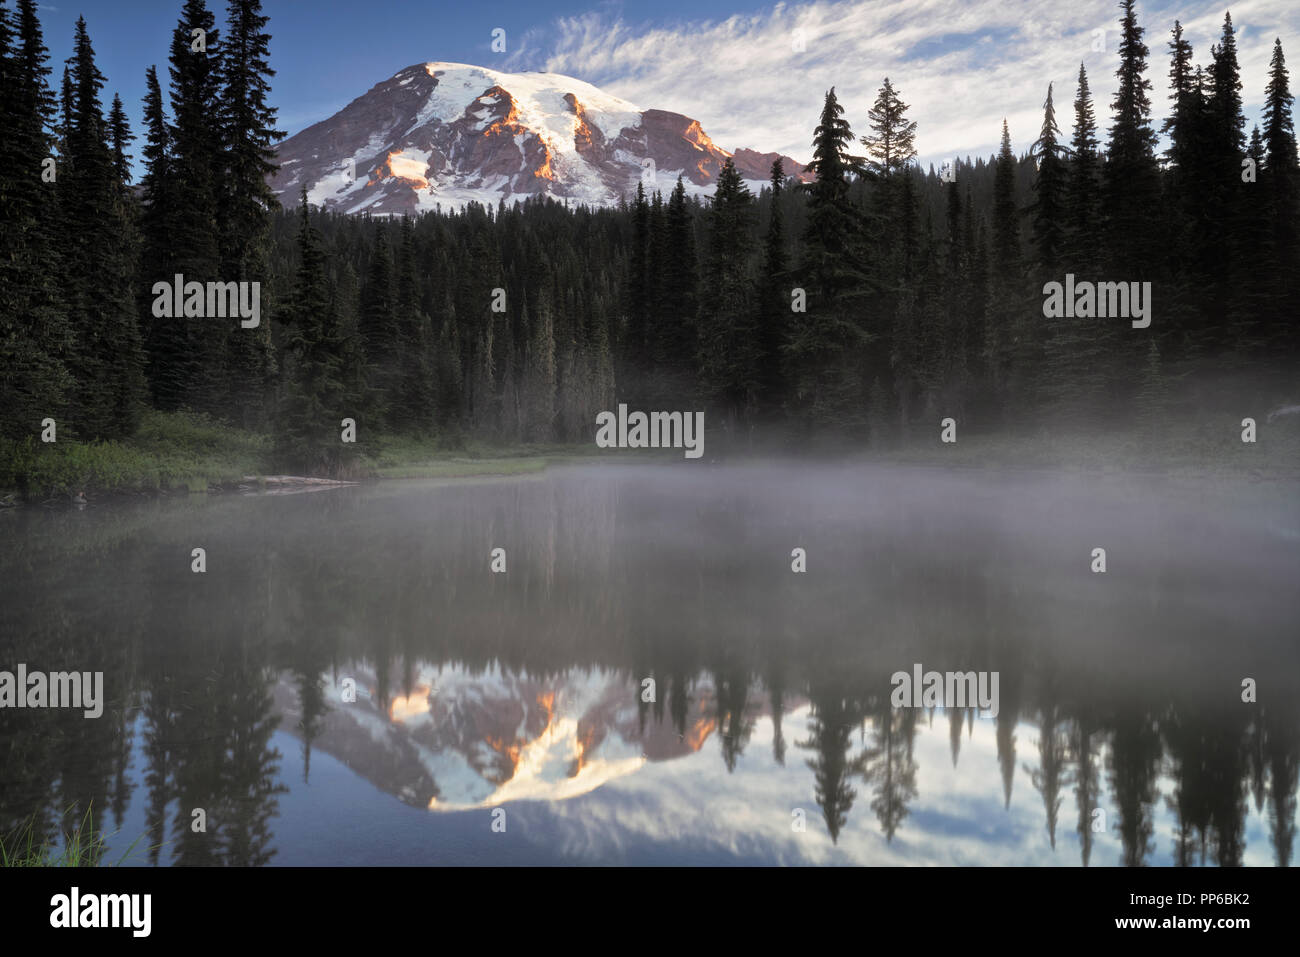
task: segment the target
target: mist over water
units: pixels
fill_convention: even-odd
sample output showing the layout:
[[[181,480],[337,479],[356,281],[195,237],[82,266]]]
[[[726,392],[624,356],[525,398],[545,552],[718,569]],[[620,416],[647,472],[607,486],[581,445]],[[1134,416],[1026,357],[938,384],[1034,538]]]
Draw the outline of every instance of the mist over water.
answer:
[[[104,716],[51,709],[0,709],[0,825],[6,832],[35,812],[53,835],[70,805],[92,813],[130,863],[331,864],[528,863],[1283,864],[1292,862],[1300,743],[1297,569],[1300,565],[1300,500],[1293,485],[837,465],[565,466],[525,480],[394,482],[302,494],[202,497],[71,511],[26,509],[0,515],[0,669],[104,671]],[[891,674],[923,670],[1000,673],[998,717],[963,708],[890,708]],[[206,809],[208,833],[191,832],[191,809]],[[192,548],[206,549],[207,572],[191,572]],[[1258,681],[1257,703],[1242,702],[1242,679]],[[1106,573],[1091,571],[1093,548],[1106,549]],[[505,549],[506,572],[490,571],[492,549]],[[807,572],[792,572],[792,549],[805,549]],[[506,832],[493,832],[493,808],[505,808]],[[356,682],[356,702],[341,700],[345,678]]]

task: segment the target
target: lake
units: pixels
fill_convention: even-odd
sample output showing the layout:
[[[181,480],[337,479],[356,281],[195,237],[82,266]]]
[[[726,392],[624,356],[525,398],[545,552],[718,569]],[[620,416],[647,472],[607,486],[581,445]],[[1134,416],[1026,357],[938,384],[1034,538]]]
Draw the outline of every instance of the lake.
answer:
[[[109,835],[107,860],[140,865],[789,864],[1275,865],[1293,863],[1300,753],[1300,497],[1294,484],[821,464],[711,464],[562,466],[533,477],[466,481],[398,481],[301,493],[199,496],[0,513],[0,670],[103,672],[105,702],[98,719],[71,708],[0,709],[0,826],[6,834],[35,816],[39,833],[55,835],[86,813]],[[895,673],[997,674],[997,709],[953,701],[894,705]]]

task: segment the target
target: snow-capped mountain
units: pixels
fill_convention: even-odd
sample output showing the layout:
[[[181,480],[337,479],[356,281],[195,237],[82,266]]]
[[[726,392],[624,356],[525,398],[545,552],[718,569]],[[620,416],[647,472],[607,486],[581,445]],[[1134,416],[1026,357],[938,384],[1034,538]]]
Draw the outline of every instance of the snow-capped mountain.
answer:
[[[634,193],[639,179],[668,195],[680,174],[690,194],[711,194],[716,176],[729,155],[752,190],[766,182],[775,154],[743,149],[730,153],[716,146],[695,120],[680,114],[654,109],[644,110],[580,80],[553,73],[509,73],[463,64],[435,62],[410,66],[370,90],[335,115],[285,140],[278,149],[279,172],[270,182],[284,205],[295,206],[305,185],[309,203],[339,212],[389,214],[463,207],[469,200],[491,205],[545,195],[577,204],[611,205]],[[784,156],[786,175],[809,178],[802,165]]]

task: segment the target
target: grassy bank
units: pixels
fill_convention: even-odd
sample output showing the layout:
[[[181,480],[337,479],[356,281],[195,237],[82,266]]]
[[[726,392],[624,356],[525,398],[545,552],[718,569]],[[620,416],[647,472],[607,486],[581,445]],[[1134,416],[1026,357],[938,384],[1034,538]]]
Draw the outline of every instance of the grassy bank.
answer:
[[[0,496],[36,501],[69,496],[81,491],[91,494],[172,491],[205,491],[210,487],[264,471],[270,448],[269,437],[228,427],[201,416],[185,413],[149,412],[144,416],[136,435],[128,440],[85,442],[65,438],[48,444],[33,436],[19,441],[0,439]]]
[[[492,475],[518,475],[543,471],[549,462],[577,458],[587,451],[583,447],[558,445],[521,445],[504,448],[472,443],[461,449],[447,449],[435,440],[403,437],[387,437],[380,440],[364,462],[366,474],[383,479],[452,478]]]
[[[62,438],[47,445],[34,436],[20,441],[0,439],[0,504],[67,499],[81,492],[89,495],[206,492],[212,487],[237,485],[247,476],[281,472],[272,458],[272,441],[269,436],[233,428],[195,414],[148,412],[135,436],[125,441],[88,442]],[[389,479],[424,478],[454,478],[485,475],[516,475],[542,471],[549,461],[579,457],[583,448],[555,445],[524,445],[502,449],[474,443],[451,450],[432,439],[384,437],[360,456],[359,477]]]
[[[1182,476],[1300,479],[1300,416],[1285,417],[1268,424],[1263,417],[1257,422],[1255,443],[1242,442],[1241,416],[1213,416],[1185,424],[1173,423],[1164,429],[1136,428],[1103,432],[1041,433],[1030,435],[963,435],[958,427],[957,442],[941,443],[938,422],[929,437],[913,436],[911,441],[896,448],[867,454],[867,459],[895,464],[1007,470],[1028,469],[1073,472],[1157,473]]]

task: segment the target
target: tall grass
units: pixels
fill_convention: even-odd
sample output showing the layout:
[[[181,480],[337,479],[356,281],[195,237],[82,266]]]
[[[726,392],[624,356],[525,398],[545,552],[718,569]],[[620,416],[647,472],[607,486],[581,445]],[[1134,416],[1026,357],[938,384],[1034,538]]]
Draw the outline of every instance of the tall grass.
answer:
[[[37,838],[37,815],[32,815],[10,835],[0,835],[0,867],[104,867],[104,858],[107,852],[107,836],[93,825],[92,809],[88,806],[80,821],[71,831],[63,833],[61,842],[53,842],[44,836]],[[130,856],[140,839],[131,844],[117,861],[106,866],[118,866]]]
[[[135,435],[125,440],[83,442],[71,437],[46,444],[33,435],[20,440],[0,439],[0,490],[12,489],[28,500],[38,500],[85,491],[147,491],[165,489],[205,491],[210,484],[234,481],[264,468],[270,447],[269,437],[223,425],[205,416],[189,412],[167,413],[147,411]]]

